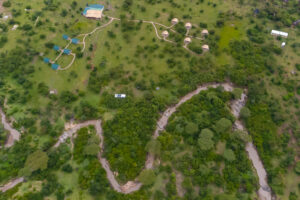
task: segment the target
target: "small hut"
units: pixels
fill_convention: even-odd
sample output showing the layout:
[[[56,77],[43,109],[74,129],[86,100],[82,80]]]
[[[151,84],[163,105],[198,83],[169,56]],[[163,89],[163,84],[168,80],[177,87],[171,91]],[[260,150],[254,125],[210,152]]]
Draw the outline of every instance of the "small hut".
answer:
[[[104,6],[102,5],[95,4],[91,5],[87,5],[87,6],[84,10],[82,14],[84,14],[82,15],[88,18],[95,19],[101,19],[102,17],[102,13],[104,9]]]
[[[69,55],[71,54],[71,50],[69,49],[64,49],[63,52],[64,54]]]
[[[188,37],[184,39],[184,42],[186,45],[191,43],[191,38]]]
[[[11,30],[15,30],[20,26],[17,24],[15,24],[12,28]]]
[[[202,46],[202,49],[204,52],[209,51],[209,46],[205,44],[205,45]]]
[[[174,26],[176,24],[180,21],[176,18],[173,18],[171,22]]]
[[[293,22],[293,26],[298,26],[296,25],[300,24],[300,19],[298,20]]]
[[[60,49],[60,47],[56,45],[55,44],[53,48],[55,51],[59,51]]]
[[[166,38],[169,36],[169,32],[167,31],[163,31],[162,34],[163,37]]]
[[[43,60],[44,62],[48,64],[49,62],[50,64],[50,59],[45,57]]]
[[[192,28],[192,24],[188,22],[188,23],[185,24],[186,29],[190,30]]]
[[[59,67],[59,65],[55,63],[54,62],[51,66],[53,70],[57,70]]]
[[[50,90],[49,93],[51,95],[57,94],[58,93],[56,89],[52,89],[54,90]]]
[[[78,44],[79,43],[79,39],[75,38],[71,39],[71,42],[74,44]]]
[[[202,29],[201,35],[204,36],[209,35],[209,34],[208,30],[204,29],[203,31]]]
[[[68,40],[69,38],[69,36],[64,34],[63,33],[63,38],[64,40]]]

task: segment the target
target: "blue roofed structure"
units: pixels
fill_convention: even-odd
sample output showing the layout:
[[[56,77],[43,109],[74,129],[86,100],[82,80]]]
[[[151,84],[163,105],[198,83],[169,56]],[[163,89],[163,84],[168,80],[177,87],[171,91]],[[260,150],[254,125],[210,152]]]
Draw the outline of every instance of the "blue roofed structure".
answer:
[[[65,49],[64,48],[63,53],[69,55],[71,52],[71,50],[69,49]]]
[[[59,51],[60,49],[60,47],[56,45],[55,44],[53,48],[55,51]]]
[[[78,44],[79,43],[79,39],[75,38],[74,38],[71,40],[73,44]]]
[[[55,63],[51,65],[51,66],[53,70],[57,70],[59,67],[59,65]]]
[[[69,36],[64,34],[63,37],[63,39],[68,40],[69,38]]]
[[[43,59],[45,63],[50,63],[50,59],[45,57],[44,59]]]
[[[102,13],[104,9],[104,6],[103,5],[95,4],[90,4],[92,5],[87,5],[87,6],[84,10],[82,14],[86,17],[88,18],[99,19],[102,17]]]

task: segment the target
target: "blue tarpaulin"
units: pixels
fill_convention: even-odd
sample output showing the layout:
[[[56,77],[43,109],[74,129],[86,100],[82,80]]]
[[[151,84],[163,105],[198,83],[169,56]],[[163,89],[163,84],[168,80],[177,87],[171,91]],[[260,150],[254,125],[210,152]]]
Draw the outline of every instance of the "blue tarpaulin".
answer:
[[[52,64],[52,66],[51,66],[53,70],[57,70],[59,67],[59,65],[57,64]]]
[[[68,40],[69,39],[68,35],[65,35],[64,33],[63,38],[63,39]]]
[[[50,59],[45,57],[44,60],[45,63],[50,63]]]
[[[60,47],[56,45],[55,44],[53,48],[55,51],[59,51],[60,49]]]
[[[65,49],[64,48],[63,53],[69,55],[71,52],[71,50],[69,49]]]
[[[72,41],[73,44],[78,44],[79,42],[80,41],[76,38],[73,38]]]

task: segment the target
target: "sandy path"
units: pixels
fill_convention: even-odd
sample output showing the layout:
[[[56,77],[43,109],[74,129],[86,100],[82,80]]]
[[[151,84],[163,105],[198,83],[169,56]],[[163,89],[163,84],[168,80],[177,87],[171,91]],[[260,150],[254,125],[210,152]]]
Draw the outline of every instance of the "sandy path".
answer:
[[[15,179],[11,181],[3,186],[0,187],[0,191],[3,192],[5,192],[10,189],[14,187],[18,184],[24,181],[24,179],[22,176],[21,178]]]
[[[84,36],[83,39],[82,43],[83,45],[83,50],[82,48],[81,52],[84,52],[86,46],[85,41],[85,40],[87,36],[92,34],[96,32],[98,30],[104,28],[109,25],[115,20],[120,20],[116,18],[110,18],[110,21],[107,23],[94,29],[94,30],[89,33],[83,34],[78,35],[77,37]]]
[[[111,185],[117,192],[121,192],[127,194],[138,190],[141,188],[142,184],[136,180],[132,181],[128,181],[125,185],[120,185],[117,181],[114,174],[110,168],[109,163],[106,159],[102,157],[102,154],[104,146],[104,142],[103,131],[101,125],[101,120],[93,121],[89,121],[82,124],[76,125],[70,130],[66,132],[62,135],[57,147],[66,136],[71,137],[74,132],[87,125],[94,125],[97,133],[101,140],[100,145],[101,150],[98,155],[98,159],[107,173],[107,177]],[[158,120],[156,129],[153,135],[154,140],[158,137],[160,132],[164,130],[168,122],[169,117],[176,112],[177,108],[183,104],[202,91],[206,90],[211,87],[212,88],[216,88],[222,86],[225,91],[233,91],[234,87],[227,83],[219,84],[209,84],[198,87],[197,89],[189,93],[185,96],[181,98],[179,102],[175,105],[170,107],[164,112],[159,120]],[[259,179],[260,188],[258,192],[261,200],[271,200],[271,191],[266,181],[266,177],[267,175],[262,163],[254,146],[252,143],[247,143],[246,150],[248,153],[249,158],[252,162],[253,166],[257,172]],[[238,117],[241,109],[245,105],[246,101],[246,96],[243,92],[241,99],[231,102],[231,108],[232,112],[235,117]],[[145,165],[145,169],[153,169],[155,157],[148,153]],[[238,119],[235,123],[235,127],[238,129],[245,130],[243,125]]]
[[[185,191],[182,186],[182,183],[184,179],[183,174],[182,176],[181,172],[174,170],[175,171],[176,179],[176,187],[177,193],[179,197],[184,197]]]
[[[178,34],[180,34],[173,29],[172,28],[174,25],[169,26],[169,27],[160,23],[155,22],[151,21],[141,20],[130,20],[128,21],[138,22],[142,21],[144,23],[149,23],[153,25],[157,38],[173,44],[177,44],[176,43],[172,41],[165,38],[161,38],[158,32],[156,25],[166,28],[166,29]],[[92,31],[90,33],[82,34],[81,34],[76,37],[80,37],[83,36],[83,41],[79,43],[83,45],[81,52],[85,52],[84,51],[86,47],[86,43],[85,41],[86,37],[93,34],[97,31],[109,25],[115,20],[116,20],[120,21],[121,19],[113,17],[107,16],[110,20],[109,22],[101,26],[97,27]],[[60,68],[59,70],[63,71],[69,69],[73,64],[76,58],[76,54],[70,54],[73,56],[73,60],[71,62],[68,66],[64,68]],[[189,35],[189,29],[186,34],[187,37],[196,38],[194,39],[202,40],[202,38],[191,36],[193,35]],[[62,49],[60,53],[53,62],[54,63],[62,56],[63,52]],[[199,55],[187,48],[187,46],[182,46],[191,53],[197,55]],[[68,48],[69,46],[72,42],[70,41],[64,49]],[[35,26],[39,18],[39,16],[36,21]]]
[[[270,200],[272,199],[271,190],[267,182],[267,174],[262,162],[259,157],[258,153],[255,146],[254,146],[252,142],[248,142],[246,145],[246,150],[248,154],[249,159],[252,161],[253,166],[255,169],[259,178],[259,182],[260,188],[258,192],[258,194],[261,200]],[[231,106],[231,110],[233,115],[237,118],[238,118],[241,110],[245,105],[246,101],[246,96],[243,92],[241,99],[234,101]],[[234,125],[236,129],[245,131],[244,125],[243,124],[240,120],[236,120]]]
[[[0,0],[0,13],[3,13],[4,9],[4,7],[2,5],[4,1],[5,0]]]
[[[63,71],[69,69],[73,64],[76,58],[76,54],[73,53],[69,54],[73,56],[73,58],[69,65],[64,68],[59,68],[60,71]]]
[[[10,147],[14,145],[15,141],[19,141],[20,139],[20,132],[15,129],[7,122],[6,117],[6,116],[3,111],[1,107],[0,109],[1,119],[1,123],[3,124],[5,131],[6,129],[9,133],[9,135],[5,144],[6,149],[7,148]]]
[[[101,120],[92,120],[79,124],[66,124],[65,129],[66,131],[60,136],[58,141],[54,147],[58,147],[60,144],[65,142],[67,138],[73,137],[73,134],[77,132],[81,128],[92,125],[95,126],[96,132],[100,139],[100,145],[99,143],[100,151],[98,157],[99,161],[106,172],[107,173],[107,177],[113,189],[118,192],[126,194],[131,193],[140,189],[143,184],[136,180],[130,181],[123,185],[119,184],[114,174],[110,168],[109,162],[102,156],[104,145],[104,139],[103,132],[101,124]],[[216,83],[212,84],[208,84],[200,86],[195,90],[182,97],[179,102],[175,105],[170,107],[162,114],[160,119],[158,120],[156,129],[153,135],[154,140],[159,136],[160,132],[164,130],[168,122],[169,117],[176,112],[177,108],[183,104],[202,91],[212,88],[223,87],[225,91],[233,91],[234,87],[228,83],[219,84]],[[259,180],[260,188],[258,192],[259,198],[262,200],[272,200],[271,190],[267,182],[267,174],[265,170],[262,162],[253,143],[249,142],[246,146],[246,150],[251,161],[257,173]],[[237,118],[239,117],[240,111],[244,106],[246,102],[246,94],[243,93],[240,99],[231,102],[231,111],[233,115]],[[155,158],[153,154],[148,154],[145,164],[145,169],[154,169],[154,162]],[[22,177],[9,183],[3,187],[10,188],[14,187],[18,183],[24,180]],[[245,130],[244,126],[240,120],[236,120],[235,124],[235,128],[241,130]],[[3,114],[2,117],[3,120]]]

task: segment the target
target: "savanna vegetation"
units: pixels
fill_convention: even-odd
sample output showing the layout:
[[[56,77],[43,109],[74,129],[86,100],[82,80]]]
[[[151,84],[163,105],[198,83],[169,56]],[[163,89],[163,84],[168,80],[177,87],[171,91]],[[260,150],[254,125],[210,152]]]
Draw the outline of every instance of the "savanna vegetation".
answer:
[[[300,19],[298,0],[281,1],[233,0],[224,1],[214,0],[174,0],[168,1],[146,0],[75,1],[43,0],[5,0],[0,7],[0,105],[14,127],[22,132],[21,140],[12,147],[0,149],[0,186],[16,177],[24,176],[27,181],[4,193],[0,193],[0,199],[113,199],[255,199],[258,186],[257,178],[245,151],[245,143],[252,138],[268,174],[268,181],[273,193],[278,199],[289,200],[300,198],[300,175],[299,153],[300,131],[299,119],[300,115],[300,86],[299,82],[300,66],[300,24],[293,23]],[[238,92],[228,93],[219,89],[203,92],[182,106],[170,119],[167,128],[156,141],[150,140],[160,113],[190,91],[204,83],[229,81],[240,87],[248,90],[246,107],[241,111],[241,119],[245,124],[250,136],[232,129],[234,119],[228,108],[229,101],[239,97]],[[69,141],[58,148],[52,148],[63,131],[65,123],[74,120],[78,122],[99,118],[103,120],[105,142],[104,155],[108,160],[113,171],[118,172],[117,178],[122,184],[137,177],[144,185],[141,190],[129,195],[123,195],[113,191],[97,158],[99,140],[93,127],[78,130],[73,150]],[[78,55],[71,69],[64,71],[55,71],[43,62],[43,57],[55,58],[58,54],[52,49],[54,44],[63,47],[67,44],[62,38],[62,34],[76,37],[108,22],[108,18],[104,17],[99,21],[84,18],[81,14],[87,3],[102,3],[105,7],[104,15],[121,18],[105,28],[86,38],[86,50],[81,53],[82,45],[72,45],[68,48]],[[170,32],[168,39],[175,41],[175,45],[158,39],[151,24],[127,21],[133,19],[154,21],[169,26],[174,16],[181,21],[173,28],[179,33]],[[192,39],[189,49],[201,55],[197,56],[182,48],[186,30],[184,25],[187,21],[192,23],[191,36],[200,37],[203,29],[210,31],[202,40]],[[152,171],[143,170],[147,152],[153,152],[160,161]],[[289,32],[288,38],[270,36],[271,29]],[[7,131],[0,125],[0,146],[4,145],[7,138]],[[64,56],[57,62],[63,66],[69,63],[71,58]],[[128,96],[124,99],[114,99],[114,93],[123,93]],[[210,46],[210,50],[204,53],[201,47],[204,43]],[[157,26],[159,34],[166,29]],[[283,49],[281,43],[287,42]],[[15,24],[19,27],[12,31]]]

